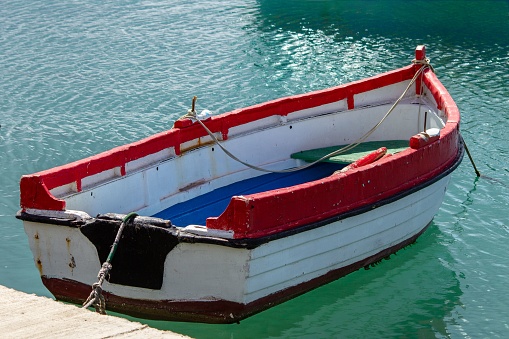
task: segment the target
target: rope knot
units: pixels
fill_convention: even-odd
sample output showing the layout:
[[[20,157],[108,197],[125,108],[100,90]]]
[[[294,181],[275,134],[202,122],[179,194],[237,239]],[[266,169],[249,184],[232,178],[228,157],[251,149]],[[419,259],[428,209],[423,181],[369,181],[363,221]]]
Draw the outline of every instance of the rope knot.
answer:
[[[102,265],[101,269],[99,270],[97,278],[98,278],[101,283],[104,279],[108,280],[110,270],[112,269],[112,265],[108,262],[104,262]],[[97,284],[96,282],[95,284]]]
[[[428,68],[434,73],[435,73],[435,71],[433,67],[430,62],[430,60],[429,58],[425,58],[420,60],[414,59],[413,58],[412,63],[417,65],[421,65]]]
[[[104,296],[102,294],[102,288],[101,283],[97,282],[92,285],[92,290],[89,296],[83,305],[84,308],[88,308],[88,307],[92,306],[95,308],[96,312],[104,315],[105,314],[106,314],[105,308],[106,310],[106,304]]]

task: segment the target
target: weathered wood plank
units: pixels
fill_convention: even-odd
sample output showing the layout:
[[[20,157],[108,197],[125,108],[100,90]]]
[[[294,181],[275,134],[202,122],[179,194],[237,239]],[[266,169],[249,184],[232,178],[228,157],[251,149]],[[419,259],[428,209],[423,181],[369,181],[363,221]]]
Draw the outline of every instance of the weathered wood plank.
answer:
[[[74,305],[61,303],[49,298],[24,293],[0,285],[0,304],[4,306],[0,308],[0,337],[5,338],[64,338],[72,337],[73,339],[84,338],[131,338],[135,337],[154,338],[189,338],[172,332],[154,329],[140,323],[117,317],[106,315],[102,315],[86,310]]]

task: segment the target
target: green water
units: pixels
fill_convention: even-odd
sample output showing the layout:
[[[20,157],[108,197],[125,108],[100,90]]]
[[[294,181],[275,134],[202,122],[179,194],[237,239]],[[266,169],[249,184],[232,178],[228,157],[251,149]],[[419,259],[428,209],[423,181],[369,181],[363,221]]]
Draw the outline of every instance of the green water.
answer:
[[[167,129],[189,106],[193,94],[199,96],[198,107],[218,113],[284,96],[336,85],[409,64],[417,44],[426,44],[433,66],[462,111],[462,133],[484,177],[477,180],[467,157],[454,173],[442,207],[428,231],[414,244],[368,271],[362,270],[246,320],[237,325],[212,325],[146,321],[149,325],[201,338],[307,338],[442,337],[492,338],[509,336],[509,211],[509,1],[326,1],[270,1],[266,0],[192,1],[68,1],[2,0],[0,10],[0,284],[27,292],[50,296],[39,279],[21,222],[14,218],[19,205],[19,176],[76,160]]]

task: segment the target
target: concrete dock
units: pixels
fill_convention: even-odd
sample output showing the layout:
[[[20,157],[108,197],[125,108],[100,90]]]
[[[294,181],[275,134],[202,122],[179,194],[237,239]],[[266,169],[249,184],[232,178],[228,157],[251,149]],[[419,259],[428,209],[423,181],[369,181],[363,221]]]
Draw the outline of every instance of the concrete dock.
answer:
[[[0,285],[0,338],[71,338],[75,339],[82,338],[190,338],[185,336],[171,332],[154,329],[140,323],[134,322],[121,318],[107,315],[103,315],[72,305],[62,303],[46,297],[42,297],[17,291]]]

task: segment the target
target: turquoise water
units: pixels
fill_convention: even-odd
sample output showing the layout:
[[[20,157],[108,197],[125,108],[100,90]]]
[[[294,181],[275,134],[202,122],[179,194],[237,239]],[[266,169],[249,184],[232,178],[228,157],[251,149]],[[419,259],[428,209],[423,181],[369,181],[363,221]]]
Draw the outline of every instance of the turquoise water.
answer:
[[[148,325],[201,338],[258,338],[453,337],[507,337],[509,333],[509,240],[509,1],[331,1],[270,1],[266,0],[192,1],[20,1],[2,0],[0,14],[0,284],[27,292],[50,296],[38,276],[21,222],[14,218],[19,205],[19,176],[63,164],[167,129],[189,107],[193,94],[199,96],[198,107],[218,113],[280,97],[336,85],[409,64],[417,44],[426,44],[433,66],[462,111],[462,133],[481,172],[486,176],[477,179],[467,157],[453,175],[442,207],[428,231],[416,243],[369,270],[362,270],[246,320],[237,325],[209,325],[150,321]]]

